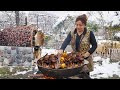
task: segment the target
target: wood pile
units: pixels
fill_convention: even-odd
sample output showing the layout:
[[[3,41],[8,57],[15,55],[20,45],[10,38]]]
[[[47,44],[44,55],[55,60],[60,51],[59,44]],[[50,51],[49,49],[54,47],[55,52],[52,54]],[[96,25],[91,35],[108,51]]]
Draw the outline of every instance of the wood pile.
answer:
[[[37,31],[37,28],[33,25],[29,25],[31,26],[19,26],[10,28],[6,28],[1,31],[0,32],[0,45],[3,46],[12,46],[27,47],[32,47],[30,46],[34,45],[34,43],[32,39],[33,39],[34,31]]]

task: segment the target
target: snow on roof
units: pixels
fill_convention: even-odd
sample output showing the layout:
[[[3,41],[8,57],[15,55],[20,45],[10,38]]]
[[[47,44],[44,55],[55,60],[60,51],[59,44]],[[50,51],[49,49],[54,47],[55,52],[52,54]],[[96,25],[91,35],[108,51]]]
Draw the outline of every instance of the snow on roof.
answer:
[[[53,26],[54,29],[58,24],[64,20],[65,20],[66,16],[62,16],[64,17],[59,17],[57,20],[57,21]]]
[[[98,44],[107,43],[113,42],[114,43],[119,43],[119,41],[115,41],[109,40],[98,40],[97,42]]]
[[[86,11],[65,11],[58,14],[61,14],[57,16],[59,16],[59,17],[57,21],[54,25],[53,28],[55,28],[61,21],[66,20],[64,19],[68,16],[73,16],[74,17],[79,15],[86,14],[88,12]],[[55,13],[55,12],[54,11],[54,13]],[[58,12],[57,11],[57,13],[58,13]]]
[[[104,39],[104,36],[95,36],[95,38],[99,40]]]
[[[120,32],[119,32],[115,34],[115,36],[120,37]]]

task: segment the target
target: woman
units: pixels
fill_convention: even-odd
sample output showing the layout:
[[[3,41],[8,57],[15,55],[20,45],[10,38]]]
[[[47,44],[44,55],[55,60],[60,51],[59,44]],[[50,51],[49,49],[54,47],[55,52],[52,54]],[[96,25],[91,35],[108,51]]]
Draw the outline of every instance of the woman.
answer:
[[[92,56],[91,56],[94,51],[95,51],[97,47],[97,43],[94,35],[92,31],[88,30],[87,30],[86,26],[87,22],[87,16],[84,14],[79,16],[76,18],[75,24],[76,26],[75,30],[71,31],[70,32],[67,37],[64,41],[60,49],[59,51],[58,49],[58,53],[63,53],[63,52],[69,43],[71,44],[73,51],[78,52],[80,52],[84,57],[86,59],[89,61],[89,64],[87,64],[88,70],[89,68],[88,75],[90,75],[89,71],[90,72],[93,71],[93,63]],[[92,45],[92,47],[89,46]]]

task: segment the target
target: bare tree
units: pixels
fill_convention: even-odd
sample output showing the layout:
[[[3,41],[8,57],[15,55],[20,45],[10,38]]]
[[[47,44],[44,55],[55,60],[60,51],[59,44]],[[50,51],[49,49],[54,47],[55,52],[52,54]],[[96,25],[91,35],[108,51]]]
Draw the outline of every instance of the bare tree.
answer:
[[[0,15],[0,25],[1,27],[0,28],[13,27],[13,26],[24,25],[25,23],[25,12],[23,11],[1,11],[2,13]]]
[[[19,26],[20,19],[19,16],[19,11],[15,11],[15,15],[16,21],[16,26]]]
[[[12,27],[14,25],[13,16],[13,11],[2,11],[3,14],[7,15],[8,19],[7,21],[10,23],[10,27]]]

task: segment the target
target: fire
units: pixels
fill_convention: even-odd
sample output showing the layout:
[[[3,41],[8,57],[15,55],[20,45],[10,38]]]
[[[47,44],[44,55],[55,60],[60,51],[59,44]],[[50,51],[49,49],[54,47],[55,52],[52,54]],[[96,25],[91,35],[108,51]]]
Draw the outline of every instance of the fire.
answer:
[[[51,77],[41,74],[37,74],[33,75],[33,74],[28,76],[31,78],[36,79],[57,79],[52,77]]]
[[[52,77],[47,76],[44,75],[43,78],[46,79],[57,79]]]

